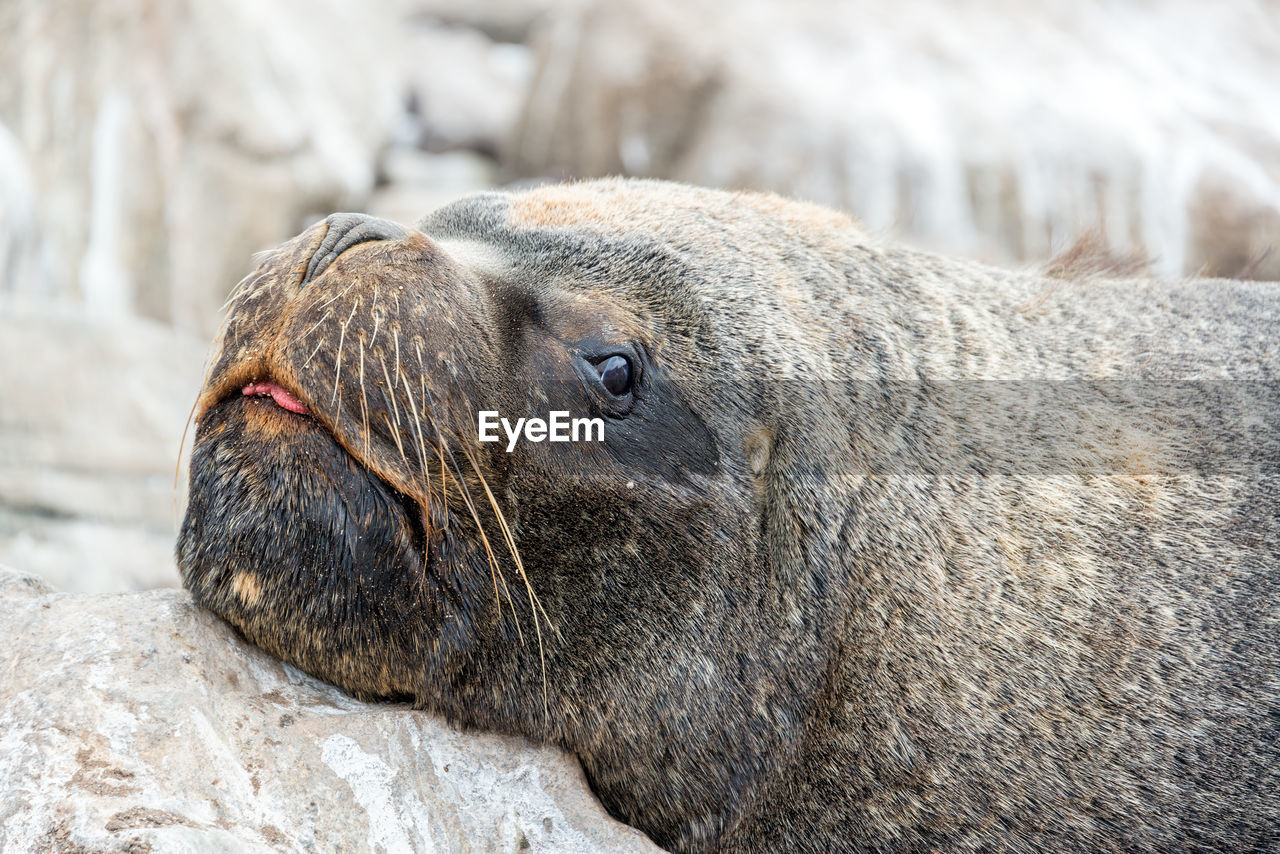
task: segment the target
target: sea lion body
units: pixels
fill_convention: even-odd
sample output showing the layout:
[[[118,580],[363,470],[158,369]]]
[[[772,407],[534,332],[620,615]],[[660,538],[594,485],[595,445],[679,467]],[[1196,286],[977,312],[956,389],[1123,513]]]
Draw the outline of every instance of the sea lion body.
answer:
[[[404,697],[467,726],[519,733],[572,750],[608,810],[678,851],[1265,850],[1280,845],[1280,288],[1250,282],[1045,278],[879,244],[838,213],[769,196],[724,193],[659,182],[613,180],[476,196],[435,212],[411,231],[361,218],[330,218],[269,255],[236,293],[200,407],[189,508],[177,551],[186,586],[259,645],[361,696]],[[606,419],[601,443],[479,443],[477,411],[527,418],[558,410]],[[267,381],[302,403],[306,416],[241,392]],[[630,367],[625,395],[600,388],[602,364],[617,356]]]

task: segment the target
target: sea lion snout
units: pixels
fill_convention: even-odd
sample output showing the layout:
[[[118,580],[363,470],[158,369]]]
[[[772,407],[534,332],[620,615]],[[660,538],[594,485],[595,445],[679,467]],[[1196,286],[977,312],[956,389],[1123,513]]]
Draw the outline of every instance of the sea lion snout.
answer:
[[[268,650],[363,697],[417,697],[423,675],[450,672],[465,656],[488,601],[478,588],[489,578],[488,560],[474,530],[496,524],[465,490],[469,478],[479,478],[467,455],[474,428],[464,401],[479,394],[475,377],[493,359],[483,340],[483,291],[476,276],[424,233],[362,214],[334,214],[266,255],[231,297],[219,351],[197,408],[190,501],[177,549],[180,572],[195,598]],[[381,663],[368,673],[360,662],[377,659]]]
[[[372,241],[401,239],[409,235],[409,230],[403,226],[393,222],[358,213],[335,213],[326,218],[327,232],[311,257],[299,287],[304,287],[321,274],[343,252],[360,243]]]

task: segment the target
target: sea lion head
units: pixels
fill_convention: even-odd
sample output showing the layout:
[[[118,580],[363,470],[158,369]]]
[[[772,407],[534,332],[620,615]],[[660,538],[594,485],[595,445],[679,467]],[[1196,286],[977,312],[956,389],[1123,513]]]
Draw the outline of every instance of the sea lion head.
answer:
[[[469,198],[441,210],[412,229],[355,214],[334,215],[266,255],[233,294],[214,363],[199,401],[187,513],[177,548],[183,580],[197,599],[266,650],[363,698],[403,698],[464,724],[549,740],[577,753],[595,790],[611,812],[669,846],[694,849],[719,837],[775,785],[795,756],[829,665],[840,595],[814,539],[839,535],[823,518],[828,486],[787,472],[831,451],[819,426],[840,421],[824,385],[833,381],[830,357],[813,341],[825,322],[812,311],[814,282],[832,276],[811,220],[854,233],[843,217],[763,196],[739,197],[654,182],[607,181]],[[575,441],[479,441],[481,412],[516,422],[559,412],[603,422],[603,437]]]

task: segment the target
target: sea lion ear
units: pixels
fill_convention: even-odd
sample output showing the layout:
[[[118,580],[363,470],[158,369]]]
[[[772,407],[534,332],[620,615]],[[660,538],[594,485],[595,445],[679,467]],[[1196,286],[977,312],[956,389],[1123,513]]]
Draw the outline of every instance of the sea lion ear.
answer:
[[[744,449],[747,461],[753,473],[757,478],[763,477],[768,467],[772,451],[774,437],[772,431],[764,427],[757,427],[749,433],[744,444]]]

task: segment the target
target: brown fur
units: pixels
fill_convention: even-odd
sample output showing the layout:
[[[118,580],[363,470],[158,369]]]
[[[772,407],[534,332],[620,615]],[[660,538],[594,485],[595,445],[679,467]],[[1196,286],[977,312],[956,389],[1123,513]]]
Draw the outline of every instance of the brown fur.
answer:
[[[267,649],[361,696],[404,696],[461,724],[524,734],[574,751],[607,808],[679,851],[1273,850],[1280,842],[1280,671],[1277,560],[1280,555],[1280,290],[1238,281],[1177,282],[1009,272],[879,244],[838,213],[769,196],[723,193],[658,182],[604,181],[474,197],[436,212],[408,234],[360,220],[370,236],[319,267],[312,260],[355,221],[333,217],[268,256],[237,293],[202,404],[179,562],[194,595]],[[522,445],[513,453],[476,441],[476,408],[522,417],[558,408],[609,417],[604,445]],[[626,348],[644,368],[630,412],[594,392],[582,360]],[[311,407],[308,419],[236,395],[246,382],[276,380]]]

